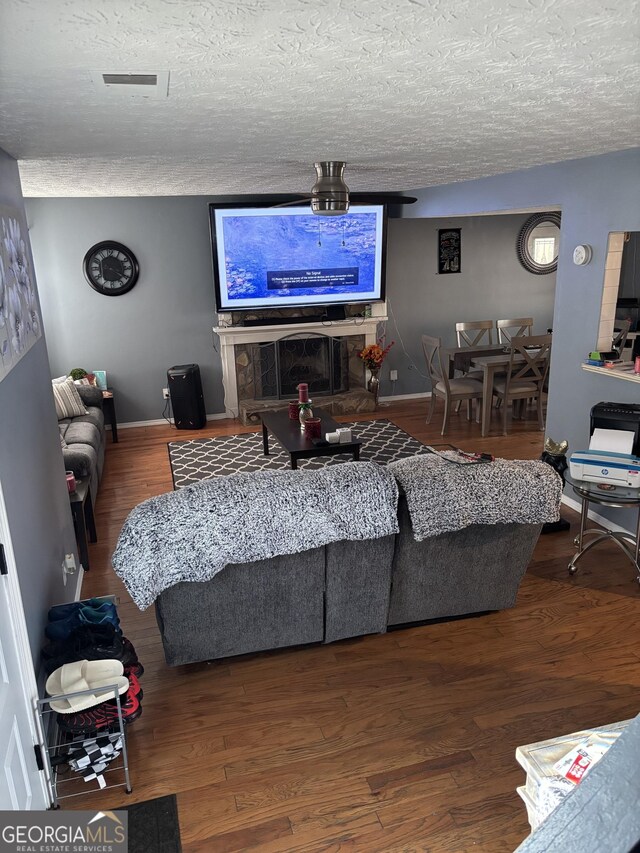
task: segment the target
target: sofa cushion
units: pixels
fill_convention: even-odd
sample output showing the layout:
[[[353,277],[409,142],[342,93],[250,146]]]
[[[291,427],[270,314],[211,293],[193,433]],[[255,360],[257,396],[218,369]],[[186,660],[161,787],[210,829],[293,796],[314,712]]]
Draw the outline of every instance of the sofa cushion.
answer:
[[[101,389],[91,385],[75,385],[76,389],[82,401],[86,407],[95,407],[101,409],[103,397]]]
[[[538,392],[538,386],[533,382],[522,380],[512,380],[509,385],[509,389],[510,393],[530,393],[535,396]],[[494,391],[500,394],[504,394],[506,387],[506,378],[494,382]]]
[[[74,443],[63,450],[63,457],[65,465],[65,469],[73,472],[77,479],[93,475],[97,468],[97,451],[90,445],[79,443]]]
[[[480,394],[482,391],[482,383],[474,379],[461,378],[459,379],[453,379],[449,380],[449,384],[451,392],[456,393],[476,393]],[[443,381],[436,384],[436,389],[442,393],[446,393],[446,387]]]
[[[52,387],[55,404],[56,412],[58,419],[78,416],[86,414],[86,408],[79,395],[76,387],[71,379],[61,382],[52,382]]]
[[[74,418],[67,428],[64,434],[64,438],[68,445],[79,444],[90,445],[96,452],[99,450],[101,442],[101,429],[93,423],[84,420],[80,418]]]
[[[73,419],[72,423],[90,423],[97,427],[99,431],[102,431],[104,424],[104,414],[100,408],[93,406],[89,406],[86,415],[79,416]]]

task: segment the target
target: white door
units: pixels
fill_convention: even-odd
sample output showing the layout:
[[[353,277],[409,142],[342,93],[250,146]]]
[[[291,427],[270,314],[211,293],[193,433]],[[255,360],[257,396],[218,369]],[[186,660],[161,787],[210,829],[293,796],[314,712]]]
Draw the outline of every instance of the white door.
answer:
[[[49,804],[44,779],[44,773],[38,770],[34,749],[37,738],[30,698],[35,697],[37,688],[29,649],[13,553],[10,541],[2,493],[0,488],[0,544],[3,552],[0,556],[0,571],[8,573],[0,575],[0,810],[23,810],[47,808]]]

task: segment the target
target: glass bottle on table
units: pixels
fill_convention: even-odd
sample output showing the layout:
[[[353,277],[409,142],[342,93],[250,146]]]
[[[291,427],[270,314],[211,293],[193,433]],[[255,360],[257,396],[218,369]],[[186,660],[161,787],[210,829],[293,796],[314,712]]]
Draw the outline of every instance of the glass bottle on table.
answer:
[[[307,401],[303,402],[299,402],[299,417],[300,427],[303,432],[304,430],[306,421],[313,417],[312,400],[308,399]]]

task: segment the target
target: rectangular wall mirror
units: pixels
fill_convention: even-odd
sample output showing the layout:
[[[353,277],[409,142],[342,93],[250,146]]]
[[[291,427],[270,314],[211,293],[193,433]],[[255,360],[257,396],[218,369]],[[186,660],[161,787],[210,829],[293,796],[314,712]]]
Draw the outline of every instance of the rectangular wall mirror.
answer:
[[[615,347],[621,351],[621,360],[630,360],[635,338],[640,334],[640,232],[626,232],[618,231],[609,234],[598,340],[597,346],[600,351],[608,351]]]

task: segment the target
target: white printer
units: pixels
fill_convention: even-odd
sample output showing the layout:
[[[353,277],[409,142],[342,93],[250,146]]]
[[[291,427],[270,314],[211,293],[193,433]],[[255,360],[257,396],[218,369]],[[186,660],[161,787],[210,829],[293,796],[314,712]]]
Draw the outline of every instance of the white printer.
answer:
[[[600,403],[593,407],[591,414],[591,436],[589,449],[572,453],[569,459],[570,474],[573,479],[628,488],[640,488],[640,459],[638,446],[640,429],[640,406],[633,404]]]
[[[630,488],[640,488],[640,458],[630,454],[599,451],[590,449],[585,451],[577,451],[570,455],[569,462],[570,474],[573,479],[597,483],[605,483]]]

